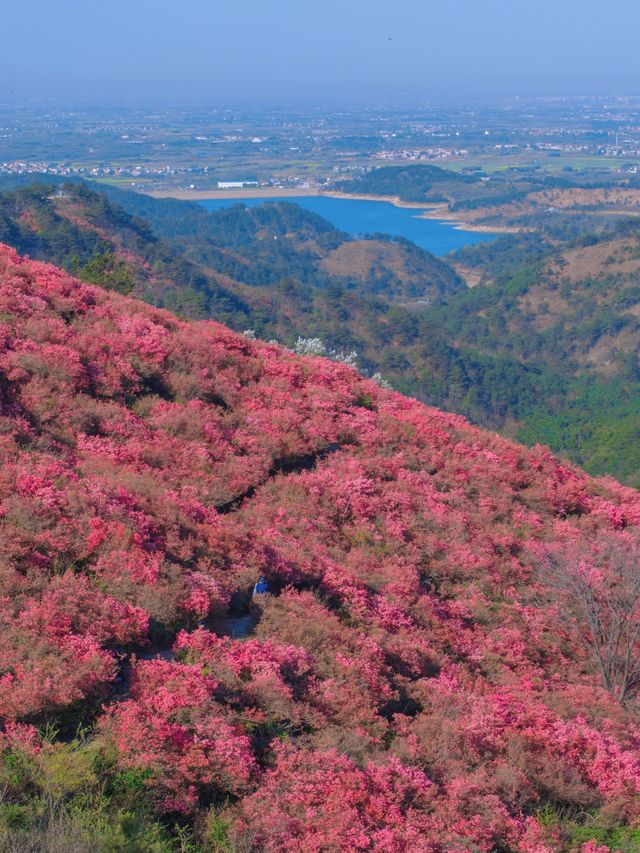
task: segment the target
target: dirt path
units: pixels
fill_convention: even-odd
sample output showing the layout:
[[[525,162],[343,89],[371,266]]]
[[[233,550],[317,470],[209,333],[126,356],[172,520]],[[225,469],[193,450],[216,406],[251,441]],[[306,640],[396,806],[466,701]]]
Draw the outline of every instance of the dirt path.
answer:
[[[132,654],[123,659],[118,672],[113,682],[112,702],[120,702],[125,700],[129,697],[132,677],[132,661],[135,657],[136,661],[147,661],[160,660],[170,662],[175,659],[174,645],[175,639],[168,640],[157,644],[147,651]],[[215,634],[222,636],[240,640],[252,634],[260,619],[260,610],[256,609],[245,613],[226,615],[216,626]]]

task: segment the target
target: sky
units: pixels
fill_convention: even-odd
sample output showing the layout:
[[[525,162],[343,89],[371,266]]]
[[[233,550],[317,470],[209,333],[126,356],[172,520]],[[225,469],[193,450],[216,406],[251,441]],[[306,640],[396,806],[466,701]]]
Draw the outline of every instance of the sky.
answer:
[[[116,101],[127,98],[162,102],[189,99],[229,102],[238,99],[274,102],[286,99],[316,101],[426,100],[461,95],[481,96],[579,94],[640,94],[640,52],[637,48],[640,6],[635,0],[421,0],[179,0],[2,0],[2,49],[0,53],[0,98],[55,98],[63,100]]]

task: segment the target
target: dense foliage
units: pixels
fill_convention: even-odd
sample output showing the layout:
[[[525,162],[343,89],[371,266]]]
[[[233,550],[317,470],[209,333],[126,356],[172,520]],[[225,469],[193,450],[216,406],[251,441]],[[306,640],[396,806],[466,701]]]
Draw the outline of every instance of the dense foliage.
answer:
[[[540,448],[526,449],[375,385],[344,364],[293,355],[210,322],[188,323],[147,305],[78,281],[51,266],[28,261],[3,247],[0,262],[0,453],[0,594],[3,599],[0,677],[2,732],[0,827],[2,844],[12,850],[258,850],[487,851],[633,850],[638,841],[640,762],[637,698],[621,704],[595,667],[581,622],[539,568],[551,554],[575,555],[594,591],[613,566],[594,556],[603,535],[622,553],[637,547],[640,495],[611,481],[593,480]],[[261,573],[271,591],[250,610],[250,590]]]
[[[638,230],[626,226],[588,241],[575,241],[541,260],[501,274],[491,284],[471,289],[448,300],[447,305],[437,306],[424,317],[425,333],[455,340],[460,350],[472,355],[500,356],[513,365],[533,371],[535,396],[521,394],[522,383],[517,379],[518,403],[508,410],[520,423],[517,437],[527,442],[542,442],[574,459],[595,474],[608,473],[636,486],[640,483],[638,428],[640,421],[640,322],[637,315],[640,296],[637,280]],[[586,272],[571,273],[570,264],[581,262]],[[486,414],[461,409],[486,422]],[[512,376],[518,377],[518,371],[512,367]]]

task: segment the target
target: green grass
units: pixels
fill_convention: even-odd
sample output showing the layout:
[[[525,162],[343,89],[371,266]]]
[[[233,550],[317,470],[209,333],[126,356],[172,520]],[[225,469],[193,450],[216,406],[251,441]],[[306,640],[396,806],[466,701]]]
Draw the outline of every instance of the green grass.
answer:
[[[119,178],[102,177],[94,179],[96,183],[112,185],[124,185],[128,186],[140,180],[140,178],[137,179],[132,177]]]
[[[561,172],[565,167],[570,167],[577,171],[591,169],[617,170],[620,166],[626,163],[640,163],[640,158],[636,157],[622,158],[608,158],[597,156],[582,156],[562,155],[558,157],[552,157],[544,152],[532,152],[524,154],[502,155],[473,155],[465,160],[444,161],[441,165],[446,168],[457,172],[470,167],[479,167],[488,173],[504,171],[516,167],[531,167],[539,164],[543,171],[554,172]],[[406,165],[405,161],[398,161],[395,165]]]

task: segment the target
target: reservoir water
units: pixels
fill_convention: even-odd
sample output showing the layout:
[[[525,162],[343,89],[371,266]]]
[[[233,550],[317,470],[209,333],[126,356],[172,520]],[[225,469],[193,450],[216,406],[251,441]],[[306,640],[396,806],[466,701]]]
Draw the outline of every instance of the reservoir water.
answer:
[[[386,201],[340,198],[325,196],[302,196],[281,198],[206,199],[199,202],[211,211],[239,204],[250,206],[276,201],[292,202],[321,216],[339,229],[354,236],[381,233],[404,237],[437,256],[441,256],[466,246],[494,240],[497,234],[471,232],[458,229],[448,222],[420,217],[422,209],[398,207]]]

